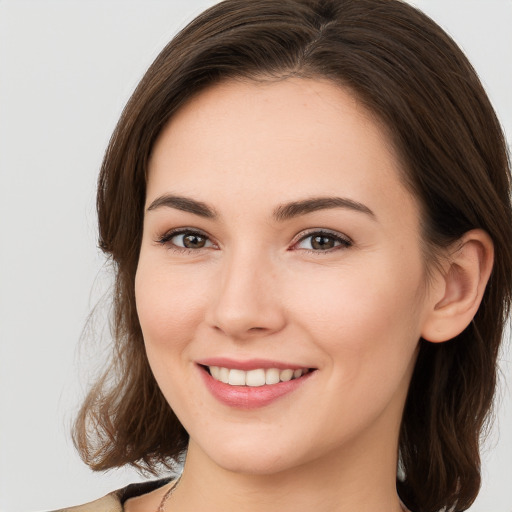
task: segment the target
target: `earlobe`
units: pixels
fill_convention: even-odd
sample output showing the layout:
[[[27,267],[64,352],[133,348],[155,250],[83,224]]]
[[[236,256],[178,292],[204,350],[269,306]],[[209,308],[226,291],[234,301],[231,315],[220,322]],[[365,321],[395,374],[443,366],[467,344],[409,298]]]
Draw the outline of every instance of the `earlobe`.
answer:
[[[452,246],[443,269],[439,271],[436,277],[438,293],[432,294],[432,300],[422,330],[422,336],[425,340],[433,342],[443,342],[453,338],[462,332],[471,322],[479,307],[492,270],[494,255],[494,248],[491,238],[484,230],[476,229],[468,232]]]

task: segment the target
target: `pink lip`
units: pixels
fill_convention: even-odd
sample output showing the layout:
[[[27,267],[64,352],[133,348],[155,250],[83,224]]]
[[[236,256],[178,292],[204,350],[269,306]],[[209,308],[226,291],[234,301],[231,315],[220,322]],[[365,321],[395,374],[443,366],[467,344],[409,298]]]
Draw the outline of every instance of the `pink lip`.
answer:
[[[215,357],[195,361],[199,364],[205,366],[215,366],[233,369],[237,369],[247,371],[261,368],[265,369],[274,368],[282,370],[287,369],[297,369],[308,368],[306,366],[263,359],[252,359],[244,361],[240,361],[223,357]]]
[[[296,390],[306,382],[315,372],[310,372],[299,378],[288,381],[270,385],[265,385],[257,387],[241,386],[234,386],[226,384],[216,380],[202,367],[198,367],[206,386],[215,398],[225,405],[236,408],[243,409],[253,409],[265,406],[286,395]],[[240,369],[243,368],[230,366],[226,365],[225,367]],[[249,369],[262,368],[262,366],[257,366]],[[276,368],[276,366],[264,366],[270,368]],[[210,366],[218,366],[213,364]]]

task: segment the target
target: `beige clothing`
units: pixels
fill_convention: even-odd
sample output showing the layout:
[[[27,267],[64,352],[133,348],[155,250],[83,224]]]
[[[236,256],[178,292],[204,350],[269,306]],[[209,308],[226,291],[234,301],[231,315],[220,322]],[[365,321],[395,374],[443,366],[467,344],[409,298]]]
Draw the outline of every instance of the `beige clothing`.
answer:
[[[104,497],[89,503],[53,511],[54,512],[123,512],[124,508],[123,505],[128,499],[146,494],[154,490],[167,484],[172,479],[168,478],[155,481],[145,482],[137,484],[132,484],[126,487],[110,493]]]

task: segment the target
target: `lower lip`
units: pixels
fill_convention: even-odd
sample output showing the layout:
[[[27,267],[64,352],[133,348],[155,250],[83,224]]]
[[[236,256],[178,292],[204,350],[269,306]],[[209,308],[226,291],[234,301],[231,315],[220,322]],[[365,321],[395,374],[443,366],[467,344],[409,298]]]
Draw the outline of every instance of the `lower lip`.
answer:
[[[255,387],[245,386],[234,386],[215,380],[204,368],[200,367],[200,371],[207,387],[214,397],[222,403],[231,407],[242,409],[253,409],[265,406],[294,391],[304,384],[313,375],[314,371],[309,372],[301,377],[285,382],[281,382],[274,384]]]

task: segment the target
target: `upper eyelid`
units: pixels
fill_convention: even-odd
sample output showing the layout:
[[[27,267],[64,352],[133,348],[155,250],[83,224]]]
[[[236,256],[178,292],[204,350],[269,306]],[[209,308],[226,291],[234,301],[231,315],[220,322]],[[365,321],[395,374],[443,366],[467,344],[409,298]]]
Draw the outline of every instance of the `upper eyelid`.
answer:
[[[315,234],[320,234],[329,235],[342,240],[346,242],[353,243],[352,239],[349,236],[337,231],[329,229],[321,228],[312,228],[314,229],[304,231],[300,233],[293,238],[292,244],[294,245],[299,242],[306,238]]]
[[[156,240],[157,243],[165,243],[175,236],[187,233],[197,234],[198,235],[203,236],[209,240],[215,245],[218,245],[212,236],[203,230],[196,228],[186,227],[181,228],[175,228],[165,231],[162,235],[157,235]]]
[[[198,228],[186,227],[182,227],[178,228],[173,228],[166,231],[161,235],[158,236],[158,238],[162,238],[170,236],[174,236],[185,233],[193,233],[202,235],[211,239],[212,237],[207,232],[203,230]]]
[[[293,247],[303,240],[315,234],[320,234],[329,235],[349,243],[353,243],[352,239],[348,236],[338,231],[325,228],[312,228],[302,231],[293,237],[292,241],[290,243],[290,247]],[[181,227],[179,228],[174,228],[167,231],[161,235],[157,236],[156,242],[168,241],[175,236],[186,233],[194,233],[208,238],[214,245],[219,246],[218,242],[207,232],[199,228],[187,227]]]

